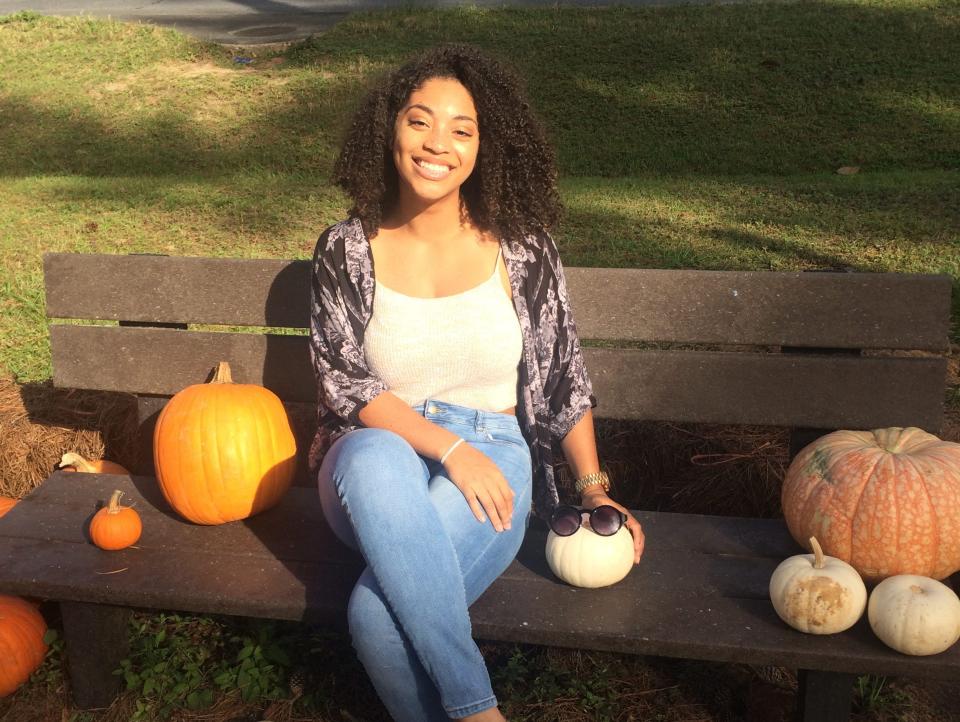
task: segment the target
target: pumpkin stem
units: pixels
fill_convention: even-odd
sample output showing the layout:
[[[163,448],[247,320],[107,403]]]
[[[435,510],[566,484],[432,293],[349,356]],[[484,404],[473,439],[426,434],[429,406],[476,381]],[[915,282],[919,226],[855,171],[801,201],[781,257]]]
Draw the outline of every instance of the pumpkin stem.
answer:
[[[815,555],[814,568],[821,569],[825,566],[825,557],[821,546],[815,537],[811,537],[809,541],[813,550]]]
[[[78,471],[88,473],[94,473],[96,470],[94,466],[83,457],[73,452],[69,452],[62,455],[58,468],[72,467]]]
[[[116,514],[120,512],[121,508],[119,504],[119,501],[124,492],[120,490],[115,490],[112,495],[109,502],[108,513],[112,514]]]
[[[229,383],[233,383],[231,371],[228,361],[219,361],[214,377],[211,381],[211,383],[218,384]]]

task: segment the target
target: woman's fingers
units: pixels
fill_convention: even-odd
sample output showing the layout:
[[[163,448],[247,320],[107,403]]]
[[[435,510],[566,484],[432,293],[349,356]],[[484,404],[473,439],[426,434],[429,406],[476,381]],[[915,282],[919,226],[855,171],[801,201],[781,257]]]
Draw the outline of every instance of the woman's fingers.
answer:
[[[508,494],[504,494],[502,486],[494,480],[488,480],[487,484],[483,485],[477,492],[477,497],[483,506],[495,529],[499,532],[511,528],[513,492],[507,485],[506,488]]]
[[[626,525],[633,537],[635,556],[635,564],[639,563],[645,544],[645,537],[640,524],[634,517],[627,512],[628,519]]]

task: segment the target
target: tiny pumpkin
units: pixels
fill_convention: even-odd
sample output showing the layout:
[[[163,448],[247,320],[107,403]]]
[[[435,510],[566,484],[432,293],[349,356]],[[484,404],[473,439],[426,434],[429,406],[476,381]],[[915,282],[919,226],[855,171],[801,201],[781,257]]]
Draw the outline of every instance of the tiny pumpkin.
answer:
[[[796,555],[781,562],[772,574],[769,586],[769,594],[775,610],[780,618],[790,626],[800,631],[815,634],[830,634],[843,631],[854,625],[861,617],[867,604],[867,591],[861,577],[853,567],[841,560],[826,556],[815,537],[809,540],[815,554]]]
[[[559,536],[551,530],[548,534],[545,554],[549,567],[558,578],[574,586],[586,588],[597,588],[611,585],[620,581],[628,574],[634,565],[634,547],[633,538],[626,525],[610,536],[602,536],[593,531],[586,522],[578,531],[569,536]]]
[[[74,452],[68,452],[62,456],[61,460],[57,466],[62,470],[68,472],[96,473],[129,475],[130,472],[122,466],[113,462],[106,460],[97,460],[89,461],[79,454]]]
[[[938,581],[918,575],[898,575],[888,578],[878,584],[871,594],[868,607],[868,617],[871,627],[878,638],[893,649],[909,655],[930,655],[945,651],[960,639],[960,599],[950,588]]]
[[[13,693],[43,662],[47,649],[44,639],[47,630],[47,626],[43,617],[34,605],[19,597],[0,594],[0,697],[5,697]]]
[[[14,498],[6,497],[0,497],[0,517],[2,517],[7,513],[17,504],[19,500]]]
[[[142,523],[139,515],[132,507],[120,507],[119,500],[123,493],[121,490],[115,490],[112,495],[108,505],[97,512],[91,520],[89,530],[91,539],[95,545],[104,550],[118,550],[129,547],[139,539],[142,531]]]

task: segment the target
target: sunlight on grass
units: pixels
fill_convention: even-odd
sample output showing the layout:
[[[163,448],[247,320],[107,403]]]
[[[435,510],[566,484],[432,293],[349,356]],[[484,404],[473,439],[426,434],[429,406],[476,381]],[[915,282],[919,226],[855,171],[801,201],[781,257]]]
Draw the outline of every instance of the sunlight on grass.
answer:
[[[41,254],[47,251],[308,258],[320,230],[345,214],[348,202],[327,180],[343,131],[363,90],[377,74],[416,50],[448,39],[474,43],[511,62],[519,70],[557,151],[566,216],[556,233],[567,265],[773,269],[844,267],[874,271],[944,272],[960,280],[960,77],[960,6],[953,2],[836,1],[641,8],[452,8],[363,13],[285,51],[251,51],[251,65],[234,64],[231,51],[167,29],[84,17],[52,18],[25,12],[0,18],[0,220],[0,366],[27,380],[48,375],[42,299]],[[834,175],[841,164],[862,167],[855,177]]]

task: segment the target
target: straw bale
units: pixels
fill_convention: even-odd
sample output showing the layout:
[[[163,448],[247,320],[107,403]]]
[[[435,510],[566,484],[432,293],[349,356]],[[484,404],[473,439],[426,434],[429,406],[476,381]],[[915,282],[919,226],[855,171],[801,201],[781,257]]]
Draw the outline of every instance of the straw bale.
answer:
[[[596,423],[597,445],[601,466],[611,477],[613,498],[631,508],[690,513],[747,516],[768,518],[780,516],[780,488],[788,463],[789,433],[787,429],[771,427],[639,422],[598,419]],[[576,501],[569,466],[559,464],[559,492],[565,501]]]
[[[108,458],[130,469],[135,465],[137,424],[135,398],[129,394],[54,388],[50,381],[36,383],[18,384],[11,377],[0,377],[0,495],[20,498],[43,481],[55,468],[63,453],[74,451],[89,459]]]

